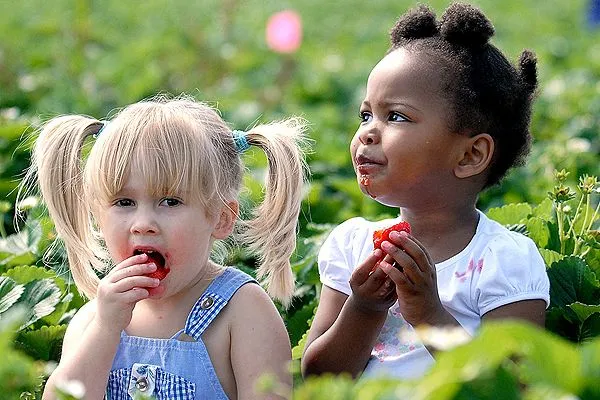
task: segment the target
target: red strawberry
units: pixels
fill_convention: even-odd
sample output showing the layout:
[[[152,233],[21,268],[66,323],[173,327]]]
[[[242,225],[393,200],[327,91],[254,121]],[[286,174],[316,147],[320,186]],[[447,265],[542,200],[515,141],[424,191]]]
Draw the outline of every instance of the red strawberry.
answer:
[[[133,254],[140,254],[144,253],[148,256],[148,261],[153,263],[157,266],[157,270],[153,272],[145,275],[157,279],[161,280],[165,278],[171,270],[164,266],[165,262],[164,258],[160,253],[153,251],[144,251],[136,250]]]
[[[156,278],[160,280],[164,279],[168,274],[170,272],[170,268],[161,267],[157,265],[157,270],[153,272],[146,275],[147,276],[152,278]]]
[[[375,249],[381,248],[382,241],[389,240],[389,236],[390,232],[395,231],[402,231],[406,232],[410,234],[411,230],[410,224],[407,222],[401,222],[399,223],[387,228],[375,231],[373,235],[373,243]]]

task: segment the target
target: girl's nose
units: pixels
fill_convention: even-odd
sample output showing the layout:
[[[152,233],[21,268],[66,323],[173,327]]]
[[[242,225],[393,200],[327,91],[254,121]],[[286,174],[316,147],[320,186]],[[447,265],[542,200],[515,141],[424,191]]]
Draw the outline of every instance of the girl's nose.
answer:
[[[130,228],[131,233],[136,234],[157,234],[159,231],[159,229],[155,219],[150,213],[137,213],[133,222]]]
[[[360,132],[358,136],[360,142],[364,145],[375,144],[379,143],[380,139],[380,135],[378,132],[376,128],[368,128],[370,129],[365,129]]]

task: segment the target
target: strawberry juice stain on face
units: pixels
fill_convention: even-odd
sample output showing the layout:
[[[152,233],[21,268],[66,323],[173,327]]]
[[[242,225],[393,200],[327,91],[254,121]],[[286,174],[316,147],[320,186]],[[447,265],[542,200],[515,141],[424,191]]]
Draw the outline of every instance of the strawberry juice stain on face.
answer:
[[[373,199],[377,197],[369,191],[369,187],[371,183],[371,181],[368,175],[360,175],[359,181],[361,185],[365,188],[365,190],[369,195]]]

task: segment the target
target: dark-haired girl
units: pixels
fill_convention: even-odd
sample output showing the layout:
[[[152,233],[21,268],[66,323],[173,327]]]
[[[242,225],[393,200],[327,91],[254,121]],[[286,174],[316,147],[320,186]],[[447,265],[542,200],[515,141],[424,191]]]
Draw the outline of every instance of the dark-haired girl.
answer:
[[[478,193],[498,183],[511,167],[522,164],[530,143],[529,126],[532,102],[537,84],[535,55],[524,50],[516,67],[489,41],[495,30],[480,10],[466,4],[452,4],[438,21],[429,7],[421,6],[402,16],[391,32],[391,48],[371,72],[359,114],[361,124],[351,142],[350,149],[359,185],[364,193],[382,204],[399,208],[400,216],[393,220],[371,222],[361,218],[353,218],[336,227],[324,244],[319,255],[319,269],[323,288],[318,309],[309,334],[302,362],[303,374],[338,373],[347,372],[355,376],[385,375],[406,378],[419,377],[427,371],[435,360],[417,335],[403,335],[420,325],[457,327],[472,335],[485,320],[505,318],[521,319],[542,326],[549,299],[549,283],[544,263],[533,241],[492,221],[476,208]],[[400,221],[410,223],[411,233],[392,231],[379,248],[373,249],[373,232]]]

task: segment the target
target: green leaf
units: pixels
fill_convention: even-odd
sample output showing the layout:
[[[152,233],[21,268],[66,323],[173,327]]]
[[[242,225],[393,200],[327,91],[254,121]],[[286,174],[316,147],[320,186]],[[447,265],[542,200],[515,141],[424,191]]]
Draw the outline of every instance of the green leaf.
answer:
[[[529,233],[528,235],[536,244],[538,248],[545,248],[549,242],[550,236],[550,232],[547,221],[541,218],[537,217],[533,217],[526,220],[527,229]]]
[[[570,308],[552,307],[546,311],[545,326],[548,331],[556,334],[575,343],[580,342],[581,324],[577,322],[572,310]]]
[[[518,203],[514,204],[509,204],[501,207],[491,208],[485,214],[490,218],[504,225],[518,224],[530,216],[532,212],[532,206],[526,203]]]
[[[315,297],[311,301],[303,306],[292,315],[287,318],[287,322],[286,324],[289,336],[292,344],[296,343],[301,339],[302,335],[306,332],[309,327],[315,312],[318,301]]]
[[[17,284],[14,280],[9,277],[4,276],[0,276],[0,315],[7,310],[18,301],[25,289],[23,285]]]
[[[540,253],[545,262],[546,266],[550,266],[554,263],[564,258],[565,256],[553,250],[546,249],[542,248],[537,249]]]
[[[554,219],[554,207],[553,202],[549,198],[545,198],[533,209],[532,214],[533,217],[539,218],[545,221],[550,221]]]
[[[578,302],[568,305],[575,313],[581,322],[583,322],[589,318],[592,314],[596,313],[600,313],[600,305],[591,305],[585,304]]]
[[[600,354],[600,340],[595,340],[593,341],[585,342],[580,347],[582,363],[582,377],[584,381],[584,390],[581,397],[582,399],[586,398],[595,399],[600,398],[600,385],[597,384],[600,380]]]
[[[585,257],[584,257],[587,263],[590,267],[596,274],[600,274],[600,249],[591,249]]]
[[[39,244],[42,234],[42,230],[41,223],[37,220],[29,220],[23,229],[17,233],[9,236],[5,239],[0,239],[0,252],[18,255],[26,253],[37,253]]]
[[[550,281],[550,288],[551,306],[565,307],[573,303],[580,302],[584,304],[597,304],[600,299],[600,283],[594,273],[587,265],[584,260],[578,257],[569,256],[552,264],[550,268],[547,270]]]
[[[60,302],[61,295],[61,291],[51,278],[31,281],[25,285],[25,290],[19,302],[25,304],[28,308],[28,315],[26,321],[21,328],[22,329],[32,324],[41,318],[52,313],[55,309],[56,305]]]
[[[24,228],[17,233],[0,239],[0,265],[4,265],[9,267],[24,264],[29,264],[35,261],[39,252],[39,246],[42,235],[42,228],[41,223],[37,220],[28,220]]]
[[[600,313],[593,313],[585,320],[581,326],[579,336],[579,342],[584,342],[589,341],[596,338],[600,336]]]
[[[20,332],[16,339],[17,347],[33,358],[48,361],[58,361],[60,354],[62,342],[67,328],[66,324],[61,325],[44,326],[37,330]]]
[[[515,376],[505,368],[501,366],[490,374],[479,378],[469,382],[465,382],[461,389],[454,398],[458,400],[483,399],[493,400],[497,399],[510,400],[518,400],[523,399],[519,390],[519,383]]]
[[[64,292],[66,289],[66,285],[63,279],[59,278],[54,271],[44,268],[32,265],[20,265],[9,270],[3,274],[10,277],[20,284],[26,284],[34,280],[43,279],[52,279],[59,288]]]
[[[519,370],[519,375],[523,383],[542,383],[574,393],[581,387],[581,360],[576,347],[563,339],[533,325],[510,321],[492,321],[483,324],[480,331],[471,342],[447,352],[438,354],[436,363],[430,373],[419,382],[416,392],[417,396],[406,398],[432,399],[438,390],[452,383],[470,382],[487,376],[510,359],[516,359]]]
[[[300,340],[298,341],[297,345],[292,348],[292,360],[300,360],[302,357],[306,345],[306,341],[308,336],[308,329],[302,336]]]

